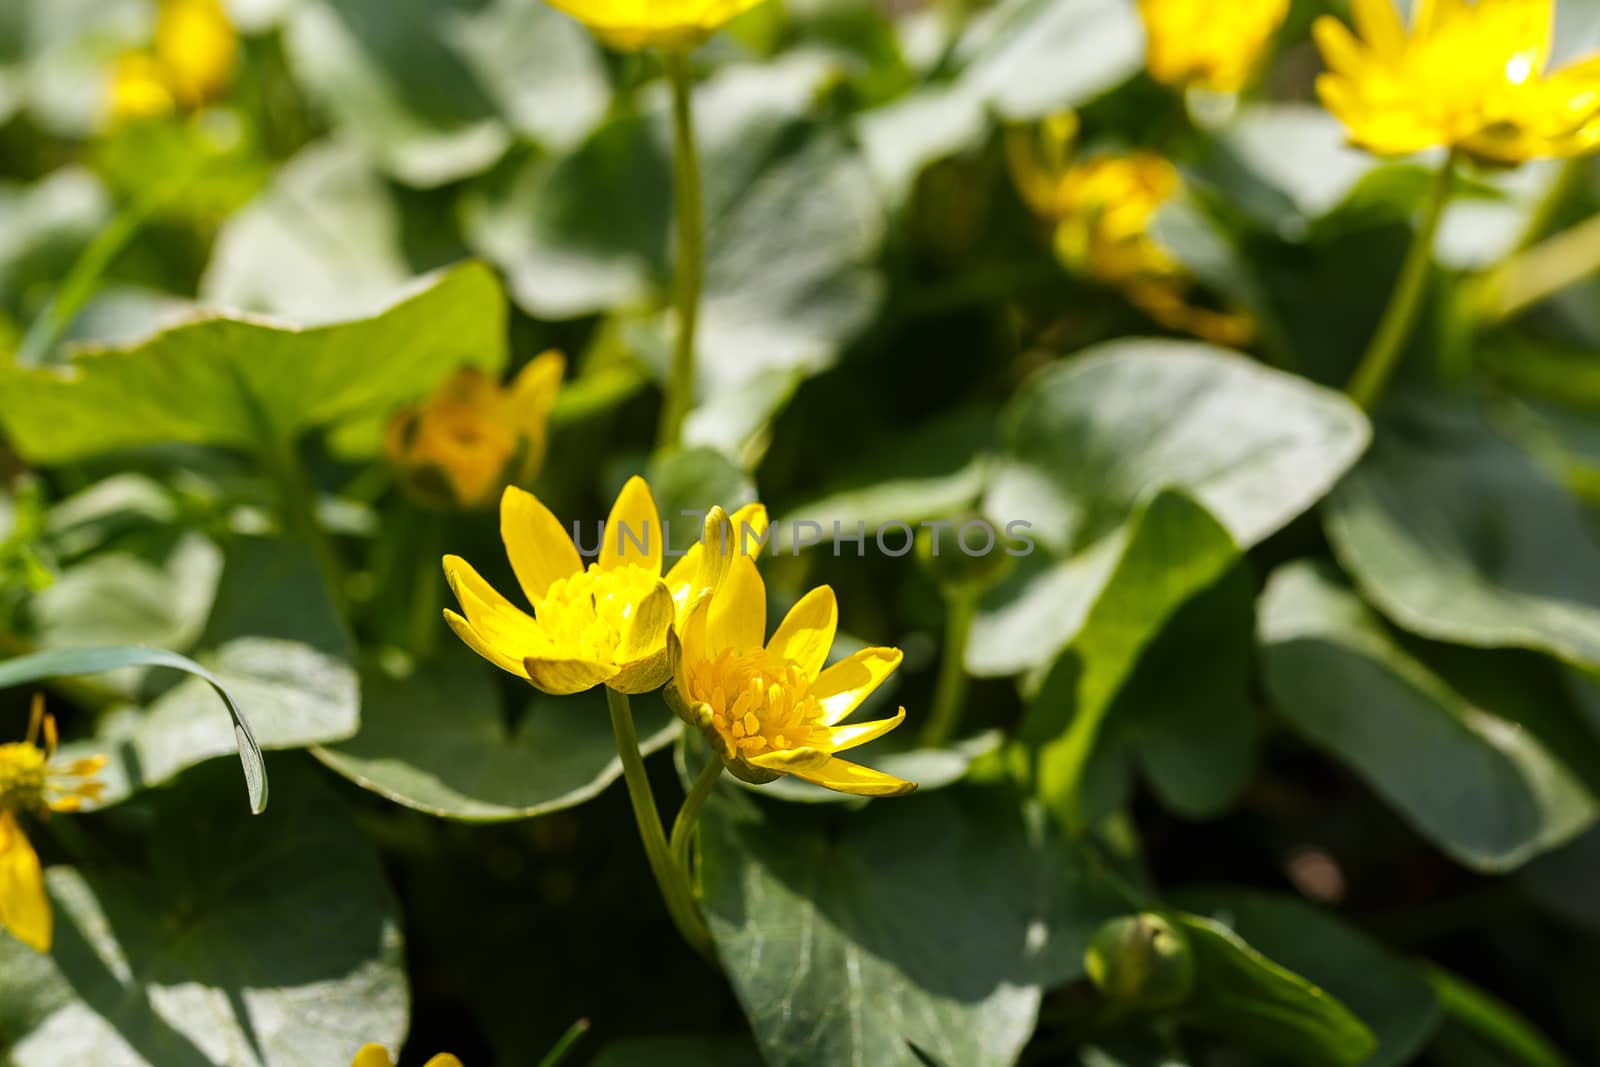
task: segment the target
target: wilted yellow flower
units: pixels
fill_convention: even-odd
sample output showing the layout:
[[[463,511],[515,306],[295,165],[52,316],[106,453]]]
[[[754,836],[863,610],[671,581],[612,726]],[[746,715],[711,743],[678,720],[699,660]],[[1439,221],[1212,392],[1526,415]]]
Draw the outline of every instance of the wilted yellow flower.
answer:
[[[180,110],[193,110],[220,96],[230,82],[237,58],[239,40],[219,0],[161,0],[151,49],[122,56],[114,69],[111,89],[110,112],[114,120],[156,117]]]
[[[1071,145],[1077,131],[1076,121],[1064,116],[1046,123],[1038,133],[1027,129],[1011,130],[1006,143],[1013,177],[1025,201],[1036,214],[1053,224],[1056,255],[1070,269],[1122,290],[1129,300],[1162,325],[1228,346],[1246,345],[1254,337],[1254,324],[1247,315],[1196,307],[1189,299],[1194,279],[1153,231],[1157,214],[1184,189],[1180,173],[1167,159],[1149,152],[1098,155],[1073,163]]]
[[[766,591],[753,557],[733,557],[725,581],[691,613],[673,640],[673,685],[668,699],[682,717],[702,731],[734,776],[759,785],[787,774],[836,791],[863,796],[899,796],[915,790],[914,783],[841,759],[836,755],[885,735],[905,720],[904,707],[892,718],[866,723],[841,725],[899,665],[903,654],[894,648],[867,648],[825,669],[839,617],[833,591],[827,585],[813,590],[794,605],[770,640],[766,640]]]
[[[642,478],[634,477],[623,487],[606,521],[598,561],[584,568],[575,544],[559,521],[533,494],[508,486],[501,503],[501,532],[514,573],[534,611],[531,617],[491,587],[468,563],[456,556],[445,556],[443,568],[465,615],[446,610],[445,617],[457,635],[484,658],[546,692],[564,696],[602,684],[629,695],[658,689],[670,676],[666,636],[680,616],[685,616],[720,583],[728,562],[727,517],[715,508],[707,518],[701,547],[683,556],[663,579],[665,535],[651,492]],[[744,520],[765,527],[765,512],[756,506],[741,512]],[[704,547],[708,536],[717,550]]]
[[[564,372],[564,357],[552,350],[532,360],[506,389],[480,368],[463,368],[447,378],[425,402],[404,408],[391,419],[385,435],[385,452],[390,463],[401,472],[407,490],[430,506],[471,508],[489,505],[507,484],[525,484],[537,474],[546,452],[548,421]]]
[[[356,1054],[352,1067],[396,1067],[386,1048],[376,1044],[369,1044],[362,1047]],[[441,1053],[428,1060],[424,1067],[463,1067],[461,1061],[452,1054]]]
[[[548,0],[553,6],[579,20],[609,45],[622,50],[635,50],[651,47],[682,51],[697,47],[733,18],[758,4],[762,0]]]
[[[1575,156],[1592,150],[1600,140],[1600,55],[1546,75],[1554,17],[1554,0],[1415,0],[1413,22],[1409,33],[1391,0],[1353,0],[1352,9],[1359,40],[1337,19],[1324,15],[1313,28],[1328,70],[1316,83],[1322,102],[1344,123],[1353,142],[1379,155],[1404,155],[1439,146],[1455,148],[1485,163],[1514,164],[1535,158]]]
[[[1240,92],[1288,12],[1289,0],[1230,0],[1226,4],[1204,0],[1139,0],[1139,9],[1147,32],[1147,69],[1155,80],[1178,88],[1193,87],[1224,93]]]
[[[103,786],[91,780],[105,764],[104,756],[78,760],[64,767],[53,765],[57,736],[54,719],[44,713],[42,695],[34,698],[29,729],[24,742],[0,744],[0,926],[37,952],[49,952],[52,943],[53,919],[39,860],[17,819],[20,814],[40,815],[53,811],[67,812],[79,809],[85,801],[98,802]]]

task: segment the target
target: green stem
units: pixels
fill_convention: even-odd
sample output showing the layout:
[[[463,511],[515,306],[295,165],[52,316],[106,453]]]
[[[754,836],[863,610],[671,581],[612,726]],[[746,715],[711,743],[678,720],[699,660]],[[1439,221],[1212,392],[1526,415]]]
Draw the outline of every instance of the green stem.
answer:
[[[690,850],[694,830],[704,803],[712,792],[724,769],[724,763],[720,757],[711,752],[705,766],[695,781],[675,819],[670,841],[670,854],[680,870],[688,879],[691,868]]]
[[[555,1067],[563,1061],[576,1044],[590,1029],[591,1024],[587,1018],[577,1020],[544,1058],[540,1062],[538,1067]]]
[[[675,269],[675,305],[678,329],[657,445],[666,452],[681,444],[683,426],[692,405],[695,379],[695,340],[703,275],[704,241],[700,171],[695,143],[692,109],[693,76],[686,52],[669,50],[663,57],[672,92],[674,136],[674,190],[677,251]]]
[[[44,309],[31,325],[16,355],[16,364],[21,367],[35,367],[43,365],[84,305],[97,290],[102,276],[143,227],[145,223],[165,200],[165,195],[151,195],[141,199],[116,216],[81,253]]]
[[[263,464],[271,474],[278,489],[281,521],[286,536],[309,547],[314,555],[330,598],[341,619],[349,620],[343,567],[333,546],[317,518],[315,510],[315,489],[304,469],[295,446],[291,441],[264,448]]]
[[[1456,157],[1453,152],[1443,161],[1429,192],[1423,220],[1414,236],[1389,303],[1378,328],[1346,390],[1352,399],[1364,409],[1371,410],[1381,397],[1398,364],[1421,309],[1432,262],[1435,237],[1451,192],[1456,166]]]
[[[648,862],[672,920],[685,940],[705,958],[714,959],[710,937],[683,872],[672,860],[644,763],[627,695],[606,687],[606,695],[623,775]]]
[[[409,623],[409,643],[412,654],[420,661],[430,658],[436,647],[437,637],[443,628],[440,624],[441,595],[444,582],[440,566],[446,521],[445,516],[413,508],[411,518],[418,532],[419,551],[414,554],[415,566]]]
[[[969,637],[978,611],[979,597],[966,592],[956,592],[948,600],[943,656],[937,680],[931,714],[922,736],[923,747],[941,748],[953,741],[959,729],[965,706],[968,678],[964,663]]]

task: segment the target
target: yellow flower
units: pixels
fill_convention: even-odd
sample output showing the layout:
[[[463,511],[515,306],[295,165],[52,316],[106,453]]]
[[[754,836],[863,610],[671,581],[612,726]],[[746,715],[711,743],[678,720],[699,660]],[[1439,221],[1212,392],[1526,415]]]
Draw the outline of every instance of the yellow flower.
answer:
[[[1244,87],[1256,64],[1288,13],[1289,0],[1231,0],[1222,4],[1198,0],[1139,0],[1139,8],[1147,33],[1147,67],[1153,79],[1177,88],[1194,87],[1221,93],[1237,93]]]
[[[404,408],[391,419],[385,437],[386,458],[402,473],[407,490],[430,506],[475,508],[489,505],[506,485],[526,483],[536,475],[546,452],[548,421],[564,372],[564,357],[552,350],[532,360],[506,389],[480,368],[463,368],[452,375],[424,402]]]
[[[1056,255],[1069,269],[1121,290],[1134,305],[1168,328],[1238,348],[1254,338],[1254,324],[1246,314],[1196,307],[1189,298],[1194,279],[1152,230],[1159,212],[1182,192],[1183,181],[1176,167],[1163,157],[1149,152],[1098,155],[1073,163],[1071,146],[1077,131],[1076,120],[1065,116],[1047,122],[1039,132],[1017,128],[1008,134],[1007,149],[1013,177],[1022,196],[1036,214],[1053,224]]]
[[[533,494],[508,486],[501,502],[501,533],[515,575],[534,612],[531,616],[509,601],[458,556],[445,556],[444,571],[464,614],[446,610],[445,618],[455,633],[479,655],[546,692],[563,696],[603,684],[622,693],[636,694],[658,689],[670,676],[667,633],[718,585],[728,565],[728,519],[718,507],[707,516],[701,544],[693,547],[662,577],[665,536],[651,492],[642,478],[634,477],[623,487],[606,522],[598,559],[585,569],[575,545],[559,521]],[[754,504],[735,515],[735,520],[766,531],[765,510]],[[706,551],[707,540],[718,550]]]
[[[161,0],[151,49],[122,56],[114,69],[111,88],[110,112],[113,120],[151,118],[182,110],[194,110],[221,95],[231,81],[238,54],[238,38],[219,0]]]
[[[1482,162],[1509,165],[1540,157],[1572,157],[1592,150],[1600,140],[1600,55],[1547,75],[1554,16],[1554,0],[1415,0],[1413,22],[1409,33],[1391,0],[1353,0],[1352,7],[1359,40],[1337,18],[1322,16],[1313,29],[1328,69],[1316,82],[1322,102],[1344,123],[1354,143],[1378,155],[1404,155],[1439,146],[1455,148]]]
[[[90,780],[105,765],[104,757],[92,757],[61,767],[53,764],[57,734],[53,718],[44,714],[42,696],[34,697],[29,731],[24,742],[0,744],[0,925],[25,944],[42,953],[51,950],[53,918],[38,858],[24,832],[17,815],[77,811],[85,801],[98,802],[103,786]]]
[[[825,586],[814,589],[793,606],[770,640],[765,640],[767,594],[753,558],[741,555],[732,559],[727,577],[711,596],[694,609],[673,641],[673,685],[667,697],[682,718],[700,729],[734,776],[758,785],[786,774],[844,793],[871,797],[904,795],[917,788],[914,783],[841,759],[836,755],[884,735],[905,720],[904,707],[893,718],[866,723],[841,725],[899,665],[903,654],[894,648],[868,648],[824,669],[836,632],[838,610],[832,589]]]
[[[551,5],[577,19],[613,48],[630,51],[651,47],[682,51],[697,47],[730,20],[757,5],[762,0],[549,0]]]
[[[376,1044],[369,1044],[362,1047],[356,1054],[352,1067],[396,1067],[386,1048]],[[463,1067],[461,1061],[452,1054],[441,1053],[428,1060],[424,1067]]]

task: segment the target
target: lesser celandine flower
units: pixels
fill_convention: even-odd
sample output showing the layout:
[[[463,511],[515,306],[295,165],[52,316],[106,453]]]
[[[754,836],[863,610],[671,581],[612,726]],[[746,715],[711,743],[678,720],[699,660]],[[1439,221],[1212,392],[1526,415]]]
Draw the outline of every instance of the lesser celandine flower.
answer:
[[[429,506],[475,508],[492,504],[506,485],[526,483],[536,475],[546,452],[549,419],[564,371],[564,358],[553,350],[533,359],[506,388],[481,368],[464,368],[449,376],[428,399],[400,410],[390,421],[384,438],[387,460],[400,472],[407,491]]]
[[[1206,0],[1138,0],[1147,38],[1146,65],[1153,79],[1178,88],[1192,87],[1222,93],[1237,93],[1244,87],[1257,63],[1288,13],[1289,0],[1230,0],[1226,4]]]
[[[61,767],[53,763],[57,737],[54,719],[44,713],[42,696],[34,697],[30,723],[25,741],[0,745],[0,924],[19,940],[39,952],[49,952],[52,943],[53,919],[38,857],[24,833],[19,816],[75,811],[85,802],[97,802],[103,786],[91,780],[105,764],[104,757],[91,757]]]
[[[218,97],[230,82],[237,57],[238,37],[219,0],[160,0],[153,43],[149,50],[131,53],[121,58],[115,67],[111,89],[110,112],[114,120],[157,117],[174,112],[193,110]]]
[[[728,563],[725,552],[700,550],[684,555],[663,578],[665,536],[651,492],[642,478],[634,477],[623,487],[606,522],[598,560],[585,568],[566,528],[534,495],[512,486],[505,489],[501,505],[501,534],[516,577],[534,611],[531,616],[496,591],[468,563],[456,556],[445,556],[444,569],[464,614],[446,611],[445,617],[456,634],[485,659],[555,695],[575,694],[601,684],[624,694],[646,693],[662,686],[668,678],[667,635],[679,613],[685,614],[717,584]],[[706,526],[720,530],[729,520],[716,508]]]
[[[396,1067],[386,1048],[376,1044],[368,1044],[359,1050],[351,1067]],[[464,1067],[456,1056],[446,1053],[441,1053],[428,1060],[423,1067]]]
[[[824,666],[834,639],[838,613],[833,591],[825,586],[813,590],[796,603],[768,641],[766,637],[766,590],[752,557],[733,557],[726,577],[712,596],[695,608],[674,640],[674,678],[669,700],[681,716],[704,733],[713,749],[735,776],[758,785],[788,774],[833,790],[861,796],[900,796],[915,790],[916,784],[840,758],[836,755],[887,734],[905,719],[903,707],[890,719],[845,725],[845,721],[902,661],[899,649],[866,648],[831,666]]]
[[[579,20],[609,45],[622,50],[635,50],[652,47],[680,52],[697,47],[733,18],[758,4],[762,0],[549,0],[553,6]]]
[[[1162,325],[1228,346],[1243,346],[1254,337],[1254,324],[1247,315],[1198,307],[1189,299],[1194,279],[1153,231],[1157,214],[1183,191],[1182,178],[1173,163],[1151,152],[1095,155],[1075,162],[1072,149],[1077,132],[1076,118],[1065,114],[1047,121],[1038,131],[1018,127],[1008,133],[1007,148],[1013,178],[1024,199],[1035,213],[1053,225],[1056,255],[1069,269],[1121,290],[1129,300]]]
[[[1351,0],[1357,37],[1338,19],[1324,15],[1313,29],[1328,69],[1316,85],[1322,101],[1346,127],[1353,142],[1379,155],[1405,155],[1443,145],[1487,163],[1514,164],[1541,157],[1570,157],[1592,150],[1600,140],[1600,55],[1547,75],[1545,69],[1551,54],[1554,0],[1415,0],[1409,31],[1391,0]]]

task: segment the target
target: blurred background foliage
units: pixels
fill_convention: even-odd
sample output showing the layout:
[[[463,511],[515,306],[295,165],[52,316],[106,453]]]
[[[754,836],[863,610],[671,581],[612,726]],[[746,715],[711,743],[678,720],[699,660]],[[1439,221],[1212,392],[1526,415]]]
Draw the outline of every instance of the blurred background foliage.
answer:
[[[1425,167],[1359,153],[1314,99],[1310,19],[1341,5],[1297,0],[1255,84],[1238,99],[1172,92],[1144,73],[1144,34],[1132,0],[766,0],[693,55],[709,228],[698,391],[682,453],[649,456],[671,335],[671,132],[658,61],[608,52],[541,0],[232,0],[208,65],[163,55],[156,0],[0,0],[0,517],[0,649],[142,644],[185,651],[228,681],[269,753],[274,805],[249,821],[225,761],[235,739],[204,686],[133,667],[53,686],[68,753],[109,752],[106,812],[53,821],[39,837],[59,918],[56,953],[43,958],[0,935],[0,1058],[17,1065],[343,1064],[363,1040],[406,1046],[408,1066],[448,1047],[471,1066],[535,1064],[579,1017],[593,1024],[573,1062],[648,1064],[1482,1065],[1600,1063],[1594,966],[1600,939],[1600,560],[1592,510],[1600,498],[1599,239],[1600,175],[1589,161],[1471,172],[1445,216],[1425,316],[1389,401],[1370,420],[1338,393],[1377,324],[1429,181]],[[726,783],[705,816],[703,884],[726,979],[678,942],[647,879],[598,699],[538,697],[458,649],[441,623],[440,553],[501,560],[492,515],[423,508],[384,459],[384,423],[464,365],[508,377],[551,348],[568,356],[536,489],[559,516],[599,516],[628,473],[647,471],[664,510],[762,500],[776,519],[867,526],[867,554],[778,546],[763,566],[780,604],[823,581],[841,590],[846,648],[895,643],[907,653],[893,697],[922,731],[955,617],[967,621],[962,737],[885,745],[875,764],[921,781],[922,795],[864,806],[781,784],[755,797]],[[1069,110],[1076,152],[1149,152],[1173,168],[1143,230],[1181,289],[1182,313],[1058,248],[1015,180],[1017,145]],[[974,516],[1029,522],[1038,551],[1002,574],[961,575],[870,547],[879,528]],[[1153,908],[1196,970],[1170,1000],[1089,981],[1084,957],[1106,919]],[[648,699],[640,719],[662,796],[697,753]],[[1567,59],[1600,49],[1600,3],[1561,0],[1555,41]],[[1024,788],[1049,814],[1020,801],[1009,758],[1020,742],[1041,756]]]

